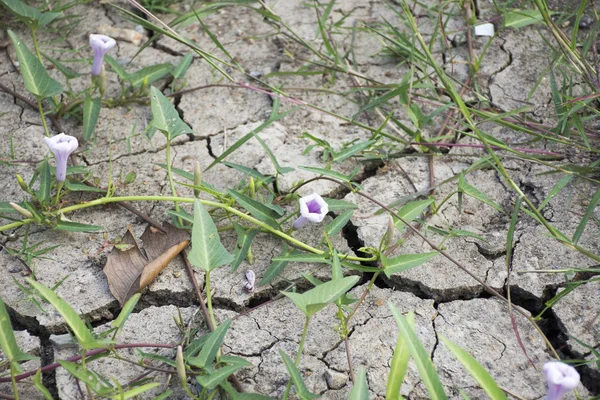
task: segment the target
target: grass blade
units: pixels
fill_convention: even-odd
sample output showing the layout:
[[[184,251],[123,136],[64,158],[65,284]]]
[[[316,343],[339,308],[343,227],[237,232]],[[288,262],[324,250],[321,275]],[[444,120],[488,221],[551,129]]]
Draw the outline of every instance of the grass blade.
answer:
[[[428,353],[414,331],[406,319],[392,303],[388,302],[390,308],[400,330],[400,334],[405,342],[414,361],[418,369],[420,378],[427,389],[430,399],[435,400],[446,400],[447,398],[440,380],[433,363],[430,358]]]
[[[492,377],[477,361],[477,360],[466,351],[443,336],[439,335],[440,339],[477,382],[492,400],[503,400],[507,398],[505,394],[498,386]]]

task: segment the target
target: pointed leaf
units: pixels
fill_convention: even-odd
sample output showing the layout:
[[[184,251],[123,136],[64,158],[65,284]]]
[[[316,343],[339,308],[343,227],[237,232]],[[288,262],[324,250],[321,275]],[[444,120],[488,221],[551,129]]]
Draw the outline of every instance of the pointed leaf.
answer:
[[[141,394],[162,385],[158,382],[152,382],[154,383],[149,383],[139,386],[133,388],[124,393],[112,397],[115,400],[125,400],[135,398]]]
[[[50,198],[50,192],[52,184],[52,180],[50,167],[48,161],[44,160],[40,166],[40,184],[38,192],[37,191],[38,196],[37,196],[40,203],[46,203]]]
[[[271,263],[265,272],[262,279],[257,286],[262,286],[267,284],[277,277],[282,270],[288,265],[288,261],[283,260],[277,261],[273,258]],[[281,253],[278,257],[283,257],[291,253],[287,245],[284,242],[284,247]]]
[[[105,340],[96,340],[81,319],[76,311],[53,291],[42,284],[27,277],[27,282],[46,300],[58,311],[68,325],[82,347],[87,350],[90,349],[106,347],[110,342]]]
[[[492,377],[477,361],[477,360],[466,351],[448,339],[441,335],[438,335],[440,339],[478,383],[491,399],[496,400],[504,400],[507,398],[505,394],[498,386]]]
[[[73,376],[87,385],[89,385],[97,395],[102,396],[107,395],[115,389],[105,383],[93,372],[74,362],[59,360],[58,359],[58,363]]]
[[[209,214],[201,203],[196,199],[194,204],[194,222],[192,230],[192,249],[189,255],[189,261],[194,267],[202,269],[206,271],[211,271],[215,268],[229,263],[233,261],[233,256],[229,254],[220,241],[217,228]]]
[[[438,254],[437,252],[427,252],[429,253],[407,254],[403,254],[392,258],[388,258],[382,254],[381,261],[384,268],[384,272],[388,278],[393,274],[413,268],[422,264],[426,262]]]
[[[337,162],[337,163],[341,162],[346,159],[355,155],[372,145],[375,141],[367,141],[365,142],[360,142],[358,143],[343,149],[333,154],[333,162]]]
[[[593,215],[594,211],[600,200],[600,188],[595,193],[586,209],[585,213],[573,236],[573,243],[577,243],[581,237],[590,218]]]
[[[301,262],[314,263],[323,263],[330,264],[332,260],[329,260],[327,254],[321,254],[305,253],[297,251],[293,251],[292,253],[287,255],[283,255],[273,258],[273,261]]]
[[[101,102],[100,98],[95,98],[93,99],[88,95],[85,100],[83,108],[83,137],[85,141],[89,140],[94,132],[98,119],[101,107]]]
[[[352,389],[348,398],[348,400],[369,400],[369,391],[366,377],[366,373],[364,367],[361,367],[358,372],[357,376]]]
[[[278,213],[272,209],[245,195],[241,193],[231,190],[227,190],[228,194],[232,197],[245,209],[257,219],[266,223],[275,228],[278,228],[278,223],[274,220],[279,217]]]
[[[72,232],[94,232],[103,230],[104,228],[100,226],[93,225],[68,221],[59,220],[56,225],[56,229]]]
[[[327,225],[326,230],[327,235],[331,237],[337,235],[343,229],[353,216],[354,212],[353,210],[348,210],[339,215],[331,222]]]
[[[141,87],[142,85],[146,86],[157,80],[162,78],[166,75],[172,70],[173,66],[169,63],[164,63],[162,64],[152,65],[141,69],[135,72],[128,75],[128,80],[131,84],[133,86],[137,88]]]
[[[359,207],[355,204],[344,200],[333,199],[327,198],[323,198],[324,200],[328,205],[328,210],[331,212],[341,211],[351,209],[356,209]]]
[[[118,61],[112,57],[108,55],[107,54],[104,58],[105,61],[119,77],[122,81],[127,81],[129,75]]]
[[[151,87],[151,106],[153,118],[151,123],[153,127],[162,132],[169,141],[173,140],[176,137],[183,134],[193,133],[193,130],[185,123],[181,119],[173,104],[155,87]]]
[[[224,323],[220,324],[214,331],[209,334],[198,356],[189,358],[188,363],[197,367],[209,370],[212,370],[212,364],[218,351],[231,324],[231,319],[227,319]]]
[[[252,241],[256,235],[260,230],[258,229],[251,229],[245,230],[242,226],[235,222],[233,222],[234,228],[238,236],[236,244],[236,248],[234,254],[234,258],[231,264],[232,272],[236,270],[247,255]]]
[[[187,70],[191,64],[193,60],[193,53],[189,52],[190,53],[186,53],[179,63],[171,73],[173,77],[174,80],[178,79],[184,76]]]
[[[3,301],[0,298],[0,347],[4,355],[20,373],[21,369],[18,363],[20,361],[25,361],[35,359],[37,358],[21,351],[17,343],[7,310]]]
[[[141,293],[136,293],[128,300],[122,308],[117,318],[111,322],[111,328],[116,328],[117,330],[115,337],[119,334],[123,327],[127,319],[133,311],[139,300],[141,296]]]
[[[397,213],[407,222],[412,222],[422,214],[434,201],[434,199],[427,199],[429,200],[414,201],[407,204],[400,209]],[[402,221],[397,219],[394,217],[395,222],[394,223],[395,227],[400,231],[404,230],[406,226]]]
[[[358,282],[359,278],[358,276],[350,276],[337,280],[333,280],[322,284],[308,291],[301,294],[289,292],[282,292],[285,296],[289,297],[300,310],[308,317],[310,317],[323,308],[334,302],[354,286]]]
[[[25,86],[29,92],[39,99],[55,96],[62,93],[63,89],[59,82],[50,77],[48,73],[44,67],[34,54],[30,51],[22,40],[13,31],[8,30],[9,35],[15,49]]]
[[[401,335],[398,335],[396,346],[393,355],[390,367],[386,389],[386,400],[397,400],[401,399],[400,395],[400,391],[407,369],[408,363],[410,356],[410,352],[406,344]],[[413,331],[415,326],[414,319],[414,313],[410,313],[408,316],[408,324]]]
[[[216,388],[219,384],[225,380],[231,375],[237,371],[245,366],[252,366],[248,361],[246,365],[230,365],[217,369],[206,375],[201,375],[196,377],[197,382],[204,388],[211,390]]]
[[[431,360],[427,351],[406,319],[392,303],[388,302],[390,308],[400,330],[400,334],[405,342],[408,348],[412,358],[416,364],[419,375],[428,392],[430,400],[446,400],[447,398],[439,377]]]
[[[65,65],[59,61],[42,52],[40,54],[46,59],[52,63],[65,77],[68,81],[68,79],[73,79],[83,75],[84,74],[78,73]]]
[[[279,350],[281,356],[287,369],[293,383],[296,389],[297,395],[303,400],[308,400],[317,398],[321,396],[319,396],[308,391],[300,373],[297,368],[293,362],[289,357],[283,350]]]
[[[38,369],[33,379],[33,383],[37,390],[43,395],[45,400],[53,400],[54,398],[46,387],[43,385],[42,380],[41,373],[41,369]]]

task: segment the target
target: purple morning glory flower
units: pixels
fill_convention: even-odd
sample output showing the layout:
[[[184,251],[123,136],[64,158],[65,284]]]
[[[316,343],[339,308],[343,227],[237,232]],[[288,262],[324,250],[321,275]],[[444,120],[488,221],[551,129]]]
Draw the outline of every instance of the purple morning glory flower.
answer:
[[[561,400],[565,394],[573,390],[580,383],[580,377],[578,372],[570,365],[560,362],[552,361],[544,364],[543,371],[547,381],[548,389],[546,400]]]
[[[294,228],[299,229],[303,227],[308,220],[314,223],[320,223],[328,212],[328,206],[321,196],[315,193],[312,194],[299,199],[301,216],[294,222]]]
[[[72,136],[66,135],[63,133],[59,134],[49,138],[44,138],[45,142],[56,157],[56,179],[61,182],[65,181],[66,176],[67,160],[69,156],[78,146],[78,142],[76,138]]]
[[[93,49],[94,53],[94,57],[92,69],[92,75],[96,76],[100,75],[102,71],[103,61],[104,55],[112,48],[116,45],[116,41],[108,36],[96,34],[90,34],[90,44]]]

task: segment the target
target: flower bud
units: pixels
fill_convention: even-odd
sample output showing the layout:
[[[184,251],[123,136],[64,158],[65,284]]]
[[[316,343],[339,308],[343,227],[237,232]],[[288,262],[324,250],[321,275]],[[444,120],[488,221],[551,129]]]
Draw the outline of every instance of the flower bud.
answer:
[[[29,211],[24,208],[13,202],[9,202],[10,206],[16,211],[27,218],[33,218],[33,214]]]
[[[201,175],[202,173],[200,164],[197,160],[195,163],[194,174],[194,187],[195,185],[194,191],[194,195],[197,199],[199,196],[201,191],[199,187],[200,187],[202,182],[201,179]]]
[[[388,225],[385,238],[385,248],[389,247],[393,241],[394,237],[395,227],[393,217],[390,215],[388,215]]]
[[[182,347],[180,345],[177,347],[176,360],[176,366],[177,374],[182,385],[186,386],[187,379],[184,362],[183,355]]]
[[[24,191],[27,193],[31,192],[30,191],[28,186],[21,176],[17,174],[16,177],[17,180],[19,185],[22,189]]]

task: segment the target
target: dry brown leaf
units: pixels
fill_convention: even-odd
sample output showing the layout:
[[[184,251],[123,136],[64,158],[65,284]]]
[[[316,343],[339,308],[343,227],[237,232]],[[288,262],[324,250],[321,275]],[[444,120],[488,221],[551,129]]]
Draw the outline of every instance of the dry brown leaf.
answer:
[[[103,271],[107,277],[109,289],[122,306],[131,296],[151,283],[162,270],[189,244],[190,240],[188,232],[166,223],[163,227],[166,233],[161,232],[149,226],[142,235],[141,239],[143,243],[145,254],[143,253],[129,226],[120,243],[130,245],[125,251],[114,247],[108,257]]]

